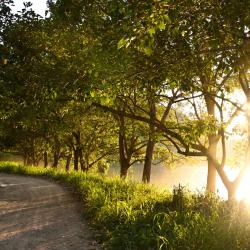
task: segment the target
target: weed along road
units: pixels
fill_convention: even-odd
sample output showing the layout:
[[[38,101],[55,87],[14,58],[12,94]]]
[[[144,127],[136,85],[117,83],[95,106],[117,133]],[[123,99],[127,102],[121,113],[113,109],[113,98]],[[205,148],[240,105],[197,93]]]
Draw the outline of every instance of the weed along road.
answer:
[[[30,177],[12,175],[4,174],[0,174],[0,249],[3,250],[68,250],[93,250],[98,248],[93,239],[90,231],[80,212],[80,205],[72,195],[71,191],[67,188],[46,180]]]

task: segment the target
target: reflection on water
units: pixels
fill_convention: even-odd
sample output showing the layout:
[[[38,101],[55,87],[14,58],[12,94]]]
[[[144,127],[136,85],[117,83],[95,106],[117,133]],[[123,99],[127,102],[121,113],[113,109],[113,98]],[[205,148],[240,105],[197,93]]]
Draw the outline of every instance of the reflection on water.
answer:
[[[204,191],[206,186],[207,170],[206,162],[202,164],[194,166],[181,166],[171,169],[158,165],[154,165],[152,168],[151,179],[151,183],[155,185],[160,188],[166,188],[172,190],[174,186],[183,185],[181,186],[186,186],[189,190],[194,191]],[[141,181],[143,166],[141,165],[137,165],[132,167],[129,173],[130,178],[135,181]],[[227,199],[227,191],[218,175],[217,178],[217,191],[219,195],[223,198]],[[238,169],[226,169],[228,175],[231,181],[234,179],[238,172]],[[249,183],[250,179],[244,181],[239,189],[238,196],[239,199],[242,199],[244,195],[242,191],[246,188],[246,184],[243,183],[248,181]],[[112,167],[109,171],[109,175],[114,176],[119,174],[119,167]]]

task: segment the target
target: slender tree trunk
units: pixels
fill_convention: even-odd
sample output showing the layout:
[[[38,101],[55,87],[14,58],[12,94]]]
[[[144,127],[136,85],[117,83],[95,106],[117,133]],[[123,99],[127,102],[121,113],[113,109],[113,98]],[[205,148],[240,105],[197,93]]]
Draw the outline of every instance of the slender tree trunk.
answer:
[[[31,157],[29,155],[27,158],[27,166],[29,166],[33,165],[33,162]]]
[[[59,163],[60,156],[60,152],[59,152],[56,150],[53,155],[53,163],[52,167],[55,168],[57,168]]]
[[[61,147],[60,142],[56,136],[54,139],[53,157],[53,162],[52,166],[53,168],[57,168],[59,163]]]
[[[154,149],[155,143],[154,138],[155,132],[155,128],[153,124],[156,114],[156,109],[154,100],[152,96],[150,95],[149,101],[150,113],[150,119],[152,123],[149,126],[149,139],[147,143],[144,165],[143,171],[142,180],[144,183],[150,183],[151,171],[153,156]],[[150,92],[151,94],[151,90],[150,88]]]
[[[23,162],[24,166],[27,166],[27,157],[25,155],[23,158]]]
[[[26,151],[26,149],[23,155],[23,162],[24,166],[27,166],[28,160],[28,155]]]
[[[32,148],[31,153],[31,165],[36,166],[37,159],[36,158],[36,144],[35,139],[33,136],[31,144]]]
[[[32,150],[31,164],[32,166],[36,166],[36,162],[35,149]]]
[[[127,178],[128,170],[130,166],[130,160],[127,156],[126,154],[125,141],[126,140],[125,133],[125,124],[124,117],[122,116],[118,117],[120,118],[119,137],[119,149],[120,167],[120,177],[121,179],[125,179]]]
[[[155,144],[153,140],[151,139],[150,138],[147,144],[145,159],[143,171],[142,181],[145,183],[150,183],[151,171],[152,161],[153,157],[153,153]]]
[[[74,151],[74,170],[78,171],[79,169],[79,160],[81,164],[81,159],[80,159],[82,151],[81,150],[81,135],[79,129],[77,132],[73,132],[73,135],[75,139],[76,145]]]
[[[215,161],[217,161],[217,149],[219,140],[218,139],[217,135],[215,133],[213,134],[208,135],[208,144],[209,142],[208,151],[210,157],[207,158],[208,164],[208,169],[207,182],[206,191],[208,192],[215,193],[216,191],[216,180],[217,170],[219,174],[223,183],[227,190],[228,194],[228,199],[234,199],[236,198],[236,194],[239,183],[231,182],[228,178],[226,174],[223,169],[219,170],[216,169]],[[208,114],[214,118],[215,118],[215,104],[210,94],[205,94],[205,99],[207,107]],[[221,165],[216,167],[221,168]]]
[[[121,130],[119,133],[119,150],[120,166],[120,175],[121,179],[126,179],[129,167],[128,164],[125,153],[124,140],[124,136]]]
[[[88,170],[87,165],[86,167],[84,161],[83,156],[83,152],[81,147],[79,150],[79,157],[81,170],[85,172],[86,171]]]
[[[228,199],[230,200],[234,200],[237,198],[236,196],[238,188],[241,182],[242,178],[246,172],[250,167],[250,91],[248,79],[246,76],[244,78],[244,74],[246,74],[246,72],[247,71],[241,70],[239,74],[239,79],[242,89],[243,90],[247,100],[247,107],[246,114],[248,126],[248,139],[247,156],[245,166],[244,168],[240,170],[240,172],[236,178],[233,182],[227,181],[223,181],[227,189],[228,193]]]
[[[242,178],[246,172],[250,167],[250,162],[249,164],[250,158],[250,105],[249,107],[250,101],[250,91],[248,87],[246,91],[245,89],[245,93],[247,101],[247,107],[246,114],[248,126],[248,138],[247,157],[245,167],[242,169],[240,171],[238,175],[234,181],[224,180],[225,178],[222,179],[225,186],[227,190],[228,194],[228,200],[236,200],[237,198],[237,191],[241,182]]]
[[[77,147],[75,150],[74,148],[74,170],[77,171],[78,171],[79,159],[79,152]]]
[[[43,154],[44,158],[44,167],[45,169],[48,165],[48,155],[47,151],[44,151],[44,156]]]
[[[66,157],[66,166],[65,167],[66,171],[69,171],[70,169],[70,165],[72,157],[72,153],[70,152]]]

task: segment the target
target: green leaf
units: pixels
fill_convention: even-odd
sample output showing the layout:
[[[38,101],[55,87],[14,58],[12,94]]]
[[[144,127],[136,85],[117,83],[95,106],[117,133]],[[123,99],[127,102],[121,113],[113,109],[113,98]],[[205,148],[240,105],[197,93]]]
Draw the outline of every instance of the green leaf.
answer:
[[[155,35],[155,28],[150,28],[148,31],[148,33],[152,36],[154,33]]]
[[[145,47],[144,50],[145,54],[149,56],[153,53],[153,52],[152,48],[148,47]]]
[[[166,27],[165,23],[163,21],[159,23],[158,27],[160,30],[164,30]]]
[[[117,46],[118,48],[119,49],[120,49],[126,45],[127,41],[125,38],[121,38],[123,39],[119,39],[121,40],[119,41]]]

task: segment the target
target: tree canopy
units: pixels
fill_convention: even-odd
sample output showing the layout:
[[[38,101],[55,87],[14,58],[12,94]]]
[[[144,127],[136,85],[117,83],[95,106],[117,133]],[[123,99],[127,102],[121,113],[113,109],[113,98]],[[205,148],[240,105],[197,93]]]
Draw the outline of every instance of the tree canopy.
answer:
[[[137,162],[144,162],[142,177],[143,182],[150,182],[151,167],[153,162],[162,159],[176,159],[182,156],[191,157],[206,157],[208,164],[207,191],[216,192],[216,171],[227,188],[230,197],[234,197],[242,177],[249,166],[245,164],[237,178],[231,182],[225,171],[225,166],[228,160],[226,143],[234,136],[230,127],[233,119],[240,113],[245,113],[248,123],[248,135],[250,130],[250,118],[247,105],[250,101],[249,81],[250,25],[250,2],[246,0],[241,2],[204,0],[200,1],[188,0],[168,1],[164,0],[150,1],[68,1],[62,0],[48,1],[49,15],[44,19],[29,9],[31,3],[26,3],[22,12],[14,14],[10,11],[14,1],[5,0],[0,3],[0,91],[0,140],[2,149],[20,151],[26,164],[36,165],[43,160],[45,168],[49,164],[56,167],[64,161],[68,170],[72,158],[75,170],[88,171],[95,167],[102,171],[100,166],[120,162],[121,177],[126,178],[129,167]],[[235,98],[235,91],[242,92],[245,97],[245,103]],[[246,140],[247,163],[250,155],[250,141],[247,135]]]

